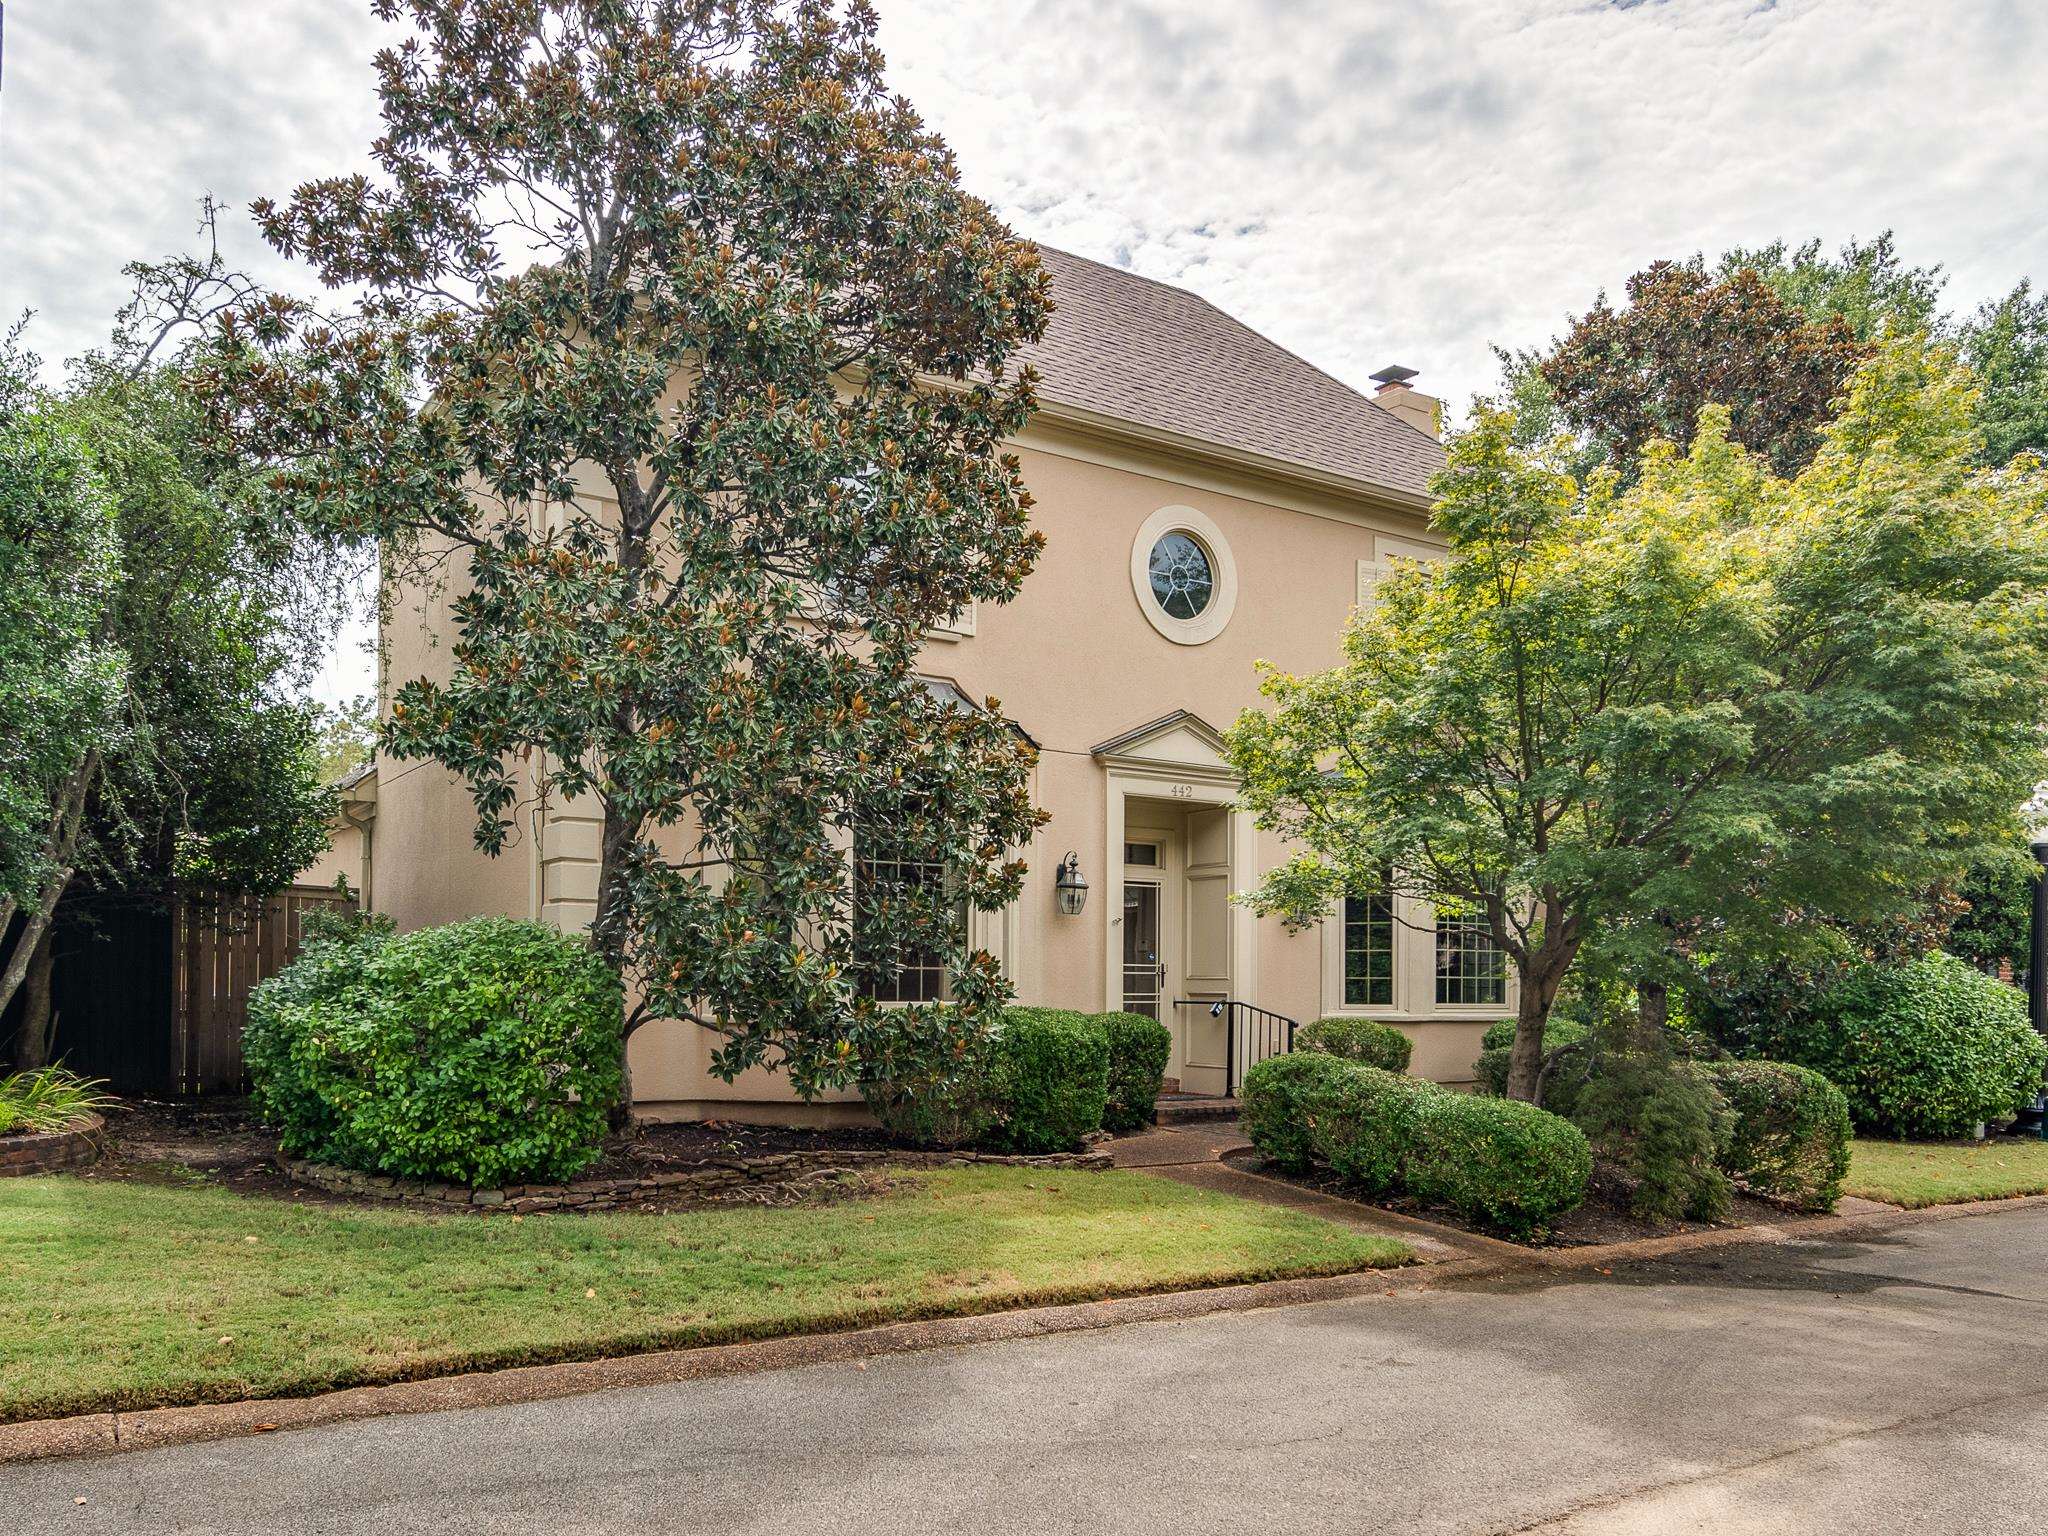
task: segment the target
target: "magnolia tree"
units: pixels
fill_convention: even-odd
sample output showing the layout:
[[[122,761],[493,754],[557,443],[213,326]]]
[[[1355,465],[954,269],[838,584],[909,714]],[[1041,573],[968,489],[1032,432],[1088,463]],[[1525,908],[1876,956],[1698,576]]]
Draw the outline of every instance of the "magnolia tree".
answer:
[[[1451,558],[1397,574],[1346,634],[1344,663],[1318,676],[1267,675],[1268,710],[1246,713],[1229,736],[1229,752],[1259,823],[1303,845],[1254,895],[1259,908],[1310,921],[1341,895],[1390,888],[1481,918],[1521,982],[1508,1092],[1526,1100],[1539,1094],[1545,1022],[1568,973],[1588,948],[1653,969],[1670,933],[1709,921],[1761,944],[1795,911],[1869,923],[1910,910],[1927,888],[2015,835],[2016,811],[2045,772],[2041,723],[2048,715],[2048,479],[2037,462],[1980,470],[1972,382],[1943,355],[1902,343],[1885,349],[1856,376],[1810,467],[1788,481],[1733,442],[1726,410],[1704,409],[1689,452],[1653,444],[1626,491],[1605,471],[1583,486],[1542,452],[1517,447],[1513,420],[1489,410],[1450,449],[1433,512]]]
[[[1017,892],[1023,867],[1011,857],[1039,820],[1027,796],[1028,748],[994,711],[949,705],[914,672],[923,637],[971,604],[1012,598],[1039,552],[1017,461],[1002,448],[1033,410],[1032,380],[1012,357],[1042,332],[1051,304],[1036,253],[960,187],[951,152],[884,83],[872,8],[817,0],[375,0],[412,33],[377,59],[384,132],[372,149],[380,174],[318,181],[256,211],[269,241],[356,298],[326,308],[274,297],[228,319],[201,380],[222,445],[266,463],[269,507],[342,541],[381,541],[392,577],[425,581],[427,560],[449,551],[464,569],[453,609],[452,676],[397,686],[380,743],[393,757],[438,760],[467,781],[483,851],[503,849],[531,775],[551,805],[583,804],[602,819],[594,943],[632,985],[628,1029],[651,1017],[693,1021],[723,1034],[716,1071],[779,1064],[803,1095],[888,1069],[910,1040],[957,1059],[1006,990],[989,956],[968,952],[961,911],[999,907]],[[908,956],[946,969],[956,1007],[883,1010],[871,997]]]

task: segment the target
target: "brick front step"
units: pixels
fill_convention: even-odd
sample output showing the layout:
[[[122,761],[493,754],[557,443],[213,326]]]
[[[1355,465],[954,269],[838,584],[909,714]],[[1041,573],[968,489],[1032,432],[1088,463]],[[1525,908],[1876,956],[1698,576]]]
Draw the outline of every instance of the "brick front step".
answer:
[[[1236,1097],[1181,1095],[1160,1097],[1156,1102],[1156,1124],[1171,1125],[1238,1119],[1242,1102]]]

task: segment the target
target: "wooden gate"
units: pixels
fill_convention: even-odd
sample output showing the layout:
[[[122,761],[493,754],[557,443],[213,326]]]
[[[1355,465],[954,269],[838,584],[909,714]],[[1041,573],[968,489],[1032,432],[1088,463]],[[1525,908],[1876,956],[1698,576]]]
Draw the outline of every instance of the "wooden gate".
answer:
[[[251,988],[287,966],[299,954],[304,916],[311,910],[356,905],[332,887],[296,886],[275,895],[189,896],[176,905],[172,949],[172,998],[171,1059],[175,1092],[186,1095],[247,1091],[242,1039]]]

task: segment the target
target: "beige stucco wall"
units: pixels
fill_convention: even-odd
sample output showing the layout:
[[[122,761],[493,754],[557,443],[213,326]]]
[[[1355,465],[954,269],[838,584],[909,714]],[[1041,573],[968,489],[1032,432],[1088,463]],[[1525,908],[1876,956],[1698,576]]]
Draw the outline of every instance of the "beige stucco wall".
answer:
[[[1031,868],[1022,898],[1009,912],[977,916],[975,939],[1003,959],[1022,1002],[1096,1010],[1120,1005],[1121,985],[1113,960],[1122,862],[1109,839],[1126,814],[1156,824],[1229,797],[1212,757],[1177,737],[1187,772],[1165,762],[1102,762],[1093,747],[1180,710],[1218,729],[1258,702],[1256,662],[1266,659],[1293,671],[1327,667],[1340,659],[1340,631],[1359,596],[1360,565],[1440,546],[1416,511],[1177,452],[1158,452],[1048,425],[1018,445],[1046,550],[1018,600],[972,614],[970,634],[932,641],[923,668],[999,705],[1041,747],[1034,791],[1051,818],[1026,853]],[[530,804],[507,853],[491,860],[474,851],[470,802],[459,782],[435,765],[383,764],[380,772],[375,905],[407,928],[487,911],[574,921],[574,902],[559,899],[579,877],[572,855],[590,836],[561,806],[549,826],[535,826]],[[1216,528],[1235,563],[1237,597],[1230,623],[1206,644],[1178,645],[1155,630],[1132,587],[1132,545],[1142,525],[1166,506],[1192,507]],[[659,1116],[740,1115],[826,1121],[859,1113],[850,1093],[815,1106],[796,1105],[779,1075],[757,1071],[728,1086],[707,1070],[714,1039],[694,1026],[656,1022],[636,1034],[631,1058],[642,1111]],[[1294,933],[1233,908],[1230,995],[1306,1022],[1334,1006],[1332,961],[1322,929]],[[1483,1027],[1507,1009],[1438,1010],[1427,912],[1403,906],[1395,1007],[1373,1012],[1400,1024],[1417,1040],[1412,1071],[1444,1081],[1467,1081]],[[429,643],[461,576],[436,597],[399,603],[386,635],[389,678],[446,675],[447,648]],[[1201,1010],[1167,1010],[1177,1036],[1173,1068],[1194,1088],[1221,1087],[1222,1035]],[[1232,884],[1241,890],[1286,856],[1285,847],[1234,819]],[[1052,872],[1064,851],[1075,849],[1093,891],[1080,918],[1057,914]]]
[[[330,823],[328,848],[296,877],[294,884],[333,887],[338,878],[345,879],[350,889],[360,895],[363,888],[362,831],[356,827],[338,819]]]

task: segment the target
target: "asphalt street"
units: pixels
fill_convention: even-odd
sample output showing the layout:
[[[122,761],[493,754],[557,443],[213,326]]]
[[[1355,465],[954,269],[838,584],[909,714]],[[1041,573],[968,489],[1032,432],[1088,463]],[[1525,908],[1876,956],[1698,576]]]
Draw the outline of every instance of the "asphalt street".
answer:
[[[2036,1523],[2048,1496],[2048,1213],[2039,1207],[1921,1226],[1867,1241],[1730,1248],[1592,1273],[1531,1275],[1357,1300],[1072,1334],[502,1407],[356,1422],[269,1436],[0,1470],[0,1528],[28,1532],[179,1532],[401,1536],[416,1532],[1012,1533],[1401,1532],[1999,1532]]]

